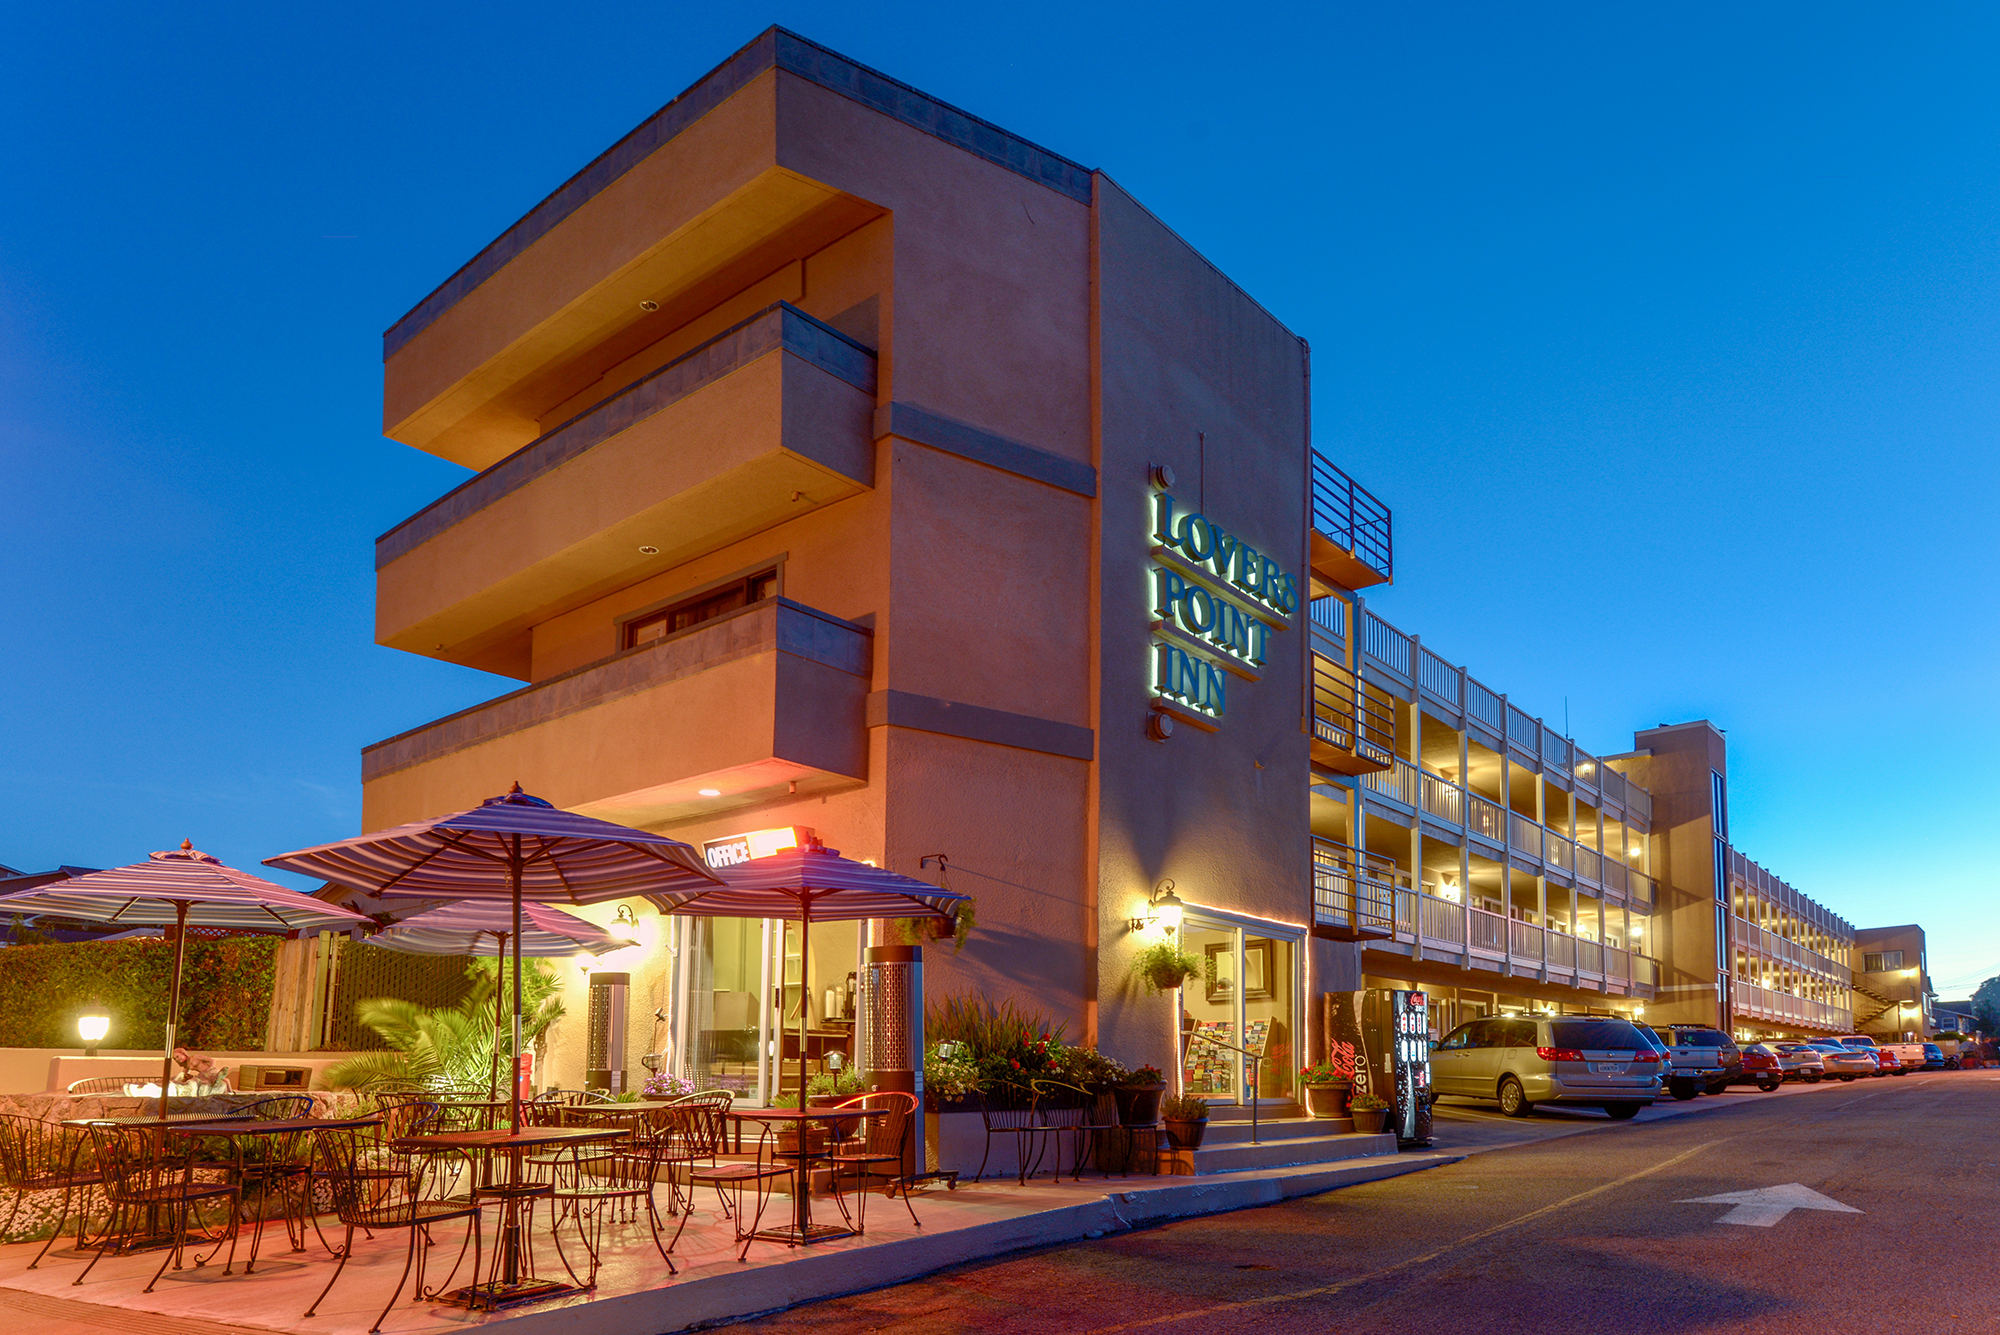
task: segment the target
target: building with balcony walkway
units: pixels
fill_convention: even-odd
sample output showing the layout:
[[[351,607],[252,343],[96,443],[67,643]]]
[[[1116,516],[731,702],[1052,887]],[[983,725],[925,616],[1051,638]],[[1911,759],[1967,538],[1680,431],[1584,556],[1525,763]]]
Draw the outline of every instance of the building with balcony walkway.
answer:
[[[1634,751],[1618,763],[1651,789],[1657,830],[1660,938],[1666,965],[1651,1013],[1663,1021],[1715,1025],[1745,1041],[1787,1036],[1818,1036],[1852,1032],[1856,1009],[1856,931],[1850,923],[1749,859],[1730,843],[1726,737],[1711,722],[1700,720],[1637,732]]]
[[[1354,943],[1357,985],[1419,987],[1429,992],[1440,1032],[1465,1019],[1508,1011],[1641,1015],[1657,984],[1660,965],[1652,918],[1657,889],[1650,873],[1651,796],[1610,761],[1591,753],[1370,610],[1347,570],[1326,561],[1316,533],[1311,634],[1314,659],[1315,719],[1311,797],[1316,889],[1315,931]],[[1316,455],[1315,526],[1328,525],[1323,499],[1357,489],[1340,470]]]
[[[1936,997],[1928,971],[1926,936],[1922,926],[1910,924],[1890,927],[1860,929],[1855,932],[1852,949],[1855,1002],[1854,1032],[1909,1041],[1924,1041],[1939,1031]]]

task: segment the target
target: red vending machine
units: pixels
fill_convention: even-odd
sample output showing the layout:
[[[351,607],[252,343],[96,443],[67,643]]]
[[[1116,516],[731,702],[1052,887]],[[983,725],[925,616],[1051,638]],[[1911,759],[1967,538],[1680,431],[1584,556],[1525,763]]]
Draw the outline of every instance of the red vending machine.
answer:
[[[1390,1115],[1386,1128],[1395,1134],[1401,1147],[1422,1147],[1431,1144],[1430,1013],[1425,992],[1375,988],[1353,993],[1332,993],[1327,996],[1327,1036],[1336,1061],[1351,1055],[1355,1072],[1355,1090],[1371,1092],[1390,1102]]]

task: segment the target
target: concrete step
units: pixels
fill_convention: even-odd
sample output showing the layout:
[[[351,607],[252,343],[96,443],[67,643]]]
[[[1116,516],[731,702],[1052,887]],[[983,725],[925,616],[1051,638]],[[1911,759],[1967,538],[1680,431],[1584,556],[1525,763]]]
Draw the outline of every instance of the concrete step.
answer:
[[[1175,1150],[1164,1157],[1162,1172],[1196,1176],[1314,1164],[1335,1163],[1345,1159],[1397,1154],[1397,1144],[1394,1135],[1333,1134],[1314,1137],[1260,1140],[1260,1144],[1232,1143],[1212,1145],[1205,1139],[1202,1148],[1193,1151]]]
[[[1265,1142],[1292,1139],[1304,1139],[1351,1133],[1354,1127],[1351,1119],[1318,1119],[1294,1116],[1283,1118],[1260,1118],[1255,1128],[1258,1140]],[[1211,1115],[1203,1146],[1245,1144],[1251,1142],[1253,1127],[1249,1120],[1219,1119]]]

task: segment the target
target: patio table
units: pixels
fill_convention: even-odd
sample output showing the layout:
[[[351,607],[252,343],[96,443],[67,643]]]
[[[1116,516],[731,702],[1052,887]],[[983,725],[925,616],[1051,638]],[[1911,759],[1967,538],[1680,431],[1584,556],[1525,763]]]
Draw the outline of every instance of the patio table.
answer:
[[[244,1138],[294,1136],[320,1129],[355,1128],[379,1125],[382,1118],[372,1115],[354,1117],[321,1119],[306,1117],[260,1120],[239,1115],[218,1120],[186,1122],[168,1126],[167,1135],[229,1140],[235,1161],[231,1168],[238,1185],[244,1184],[252,1174],[252,1164],[245,1156]],[[250,1253],[244,1273],[252,1274],[260,1246],[264,1218],[255,1219]],[[309,1217],[311,1210],[310,1159],[305,1162],[306,1191],[300,1207]],[[307,1219],[301,1218],[299,1236],[293,1239],[294,1251],[303,1250],[303,1232]],[[292,1219],[285,1215],[287,1234],[291,1237]]]
[[[506,1182],[474,1187],[475,1198],[483,1192],[501,1204],[500,1239],[490,1277],[449,1292],[442,1300],[483,1311],[574,1293],[580,1286],[536,1277],[522,1203],[552,1193],[551,1185],[521,1181],[521,1156],[532,1149],[565,1148],[618,1139],[626,1133],[623,1127],[524,1127],[519,1129],[448,1132],[399,1138],[391,1142],[392,1148],[413,1153],[452,1151],[507,1157]]]
[[[860,1231],[850,1226],[812,1222],[810,1207],[810,1177],[812,1160],[826,1156],[824,1151],[810,1149],[806,1123],[822,1124],[886,1116],[889,1109],[845,1108],[817,1108],[795,1109],[772,1108],[729,1111],[726,1116],[739,1124],[752,1121],[773,1129],[786,1122],[796,1123],[795,1148],[790,1151],[774,1151],[775,1157],[796,1160],[793,1221],[790,1225],[756,1231],[754,1238],[803,1246],[857,1235]]]

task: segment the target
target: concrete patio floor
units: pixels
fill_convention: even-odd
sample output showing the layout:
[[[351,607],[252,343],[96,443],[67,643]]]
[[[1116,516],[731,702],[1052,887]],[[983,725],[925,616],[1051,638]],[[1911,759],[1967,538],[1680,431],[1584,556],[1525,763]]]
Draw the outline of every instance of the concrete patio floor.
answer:
[[[900,1200],[870,1196],[866,1236],[795,1249],[758,1241],[742,1264],[712,1192],[704,1194],[674,1254],[681,1274],[670,1277],[643,1223],[608,1228],[605,1262],[593,1291],[489,1314],[403,1298],[381,1326],[392,1335],[422,1335],[504,1324],[508,1335],[651,1335],[892,1284],[970,1260],[1134,1228],[1174,1218],[1245,1208],[1455,1162],[1455,1154],[1409,1153],[1198,1177],[1091,1178],[1081,1183],[991,1181],[919,1192],[914,1203],[924,1227],[914,1228]],[[315,1238],[306,1252],[292,1253],[268,1233],[255,1275],[222,1275],[220,1264],[167,1272],[151,1295],[141,1292],[160,1254],[105,1258],[81,1287],[71,1285],[88,1258],[72,1250],[53,1251],[34,1272],[25,1269],[37,1243],[0,1246],[0,1318],[39,1335],[90,1335],[113,1329],[137,1335],[224,1335],[228,1332],[281,1331],[310,1335],[362,1335],[387,1300],[404,1263],[403,1236],[397,1232],[358,1242],[353,1259],[314,1319],[301,1316],[335,1265]],[[457,1251],[461,1225],[438,1227],[429,1282],[437,1284]],[[535,1249],[541,1274],[563,1274],[543,1231]],[[835,1216],[833,1203],[814,1200],[815,1219]],[[571,1228],[563,1233],[574,1264],[582,1257]],[[773,1198],[765,1221],[785,1211],[787,1199]]]

